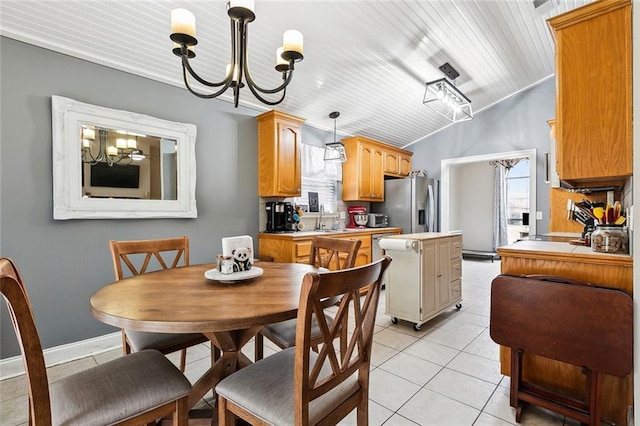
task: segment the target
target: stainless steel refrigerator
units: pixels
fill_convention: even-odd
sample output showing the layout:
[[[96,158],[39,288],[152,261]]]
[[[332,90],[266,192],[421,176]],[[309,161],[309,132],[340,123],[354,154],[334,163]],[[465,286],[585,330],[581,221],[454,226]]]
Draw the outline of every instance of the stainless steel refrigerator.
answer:
[[[402,227],[404,233],[436,232],[440,230],[439,217],[439,180],[416,176],[403,179],[391,179],[385,180],[385,201],[381,203],[371,203],[371,211],[375,213],[383,213],[389,215],[389,227]]]

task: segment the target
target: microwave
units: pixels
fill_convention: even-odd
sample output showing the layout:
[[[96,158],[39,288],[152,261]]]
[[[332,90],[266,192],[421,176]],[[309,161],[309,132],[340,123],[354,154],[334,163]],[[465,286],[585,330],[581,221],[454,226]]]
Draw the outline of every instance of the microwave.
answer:
[[[377,228],[388,227],[389,222],[387,214],[370,213],[369,215],[368,213],[368,218],[367,227],[373,228]]]

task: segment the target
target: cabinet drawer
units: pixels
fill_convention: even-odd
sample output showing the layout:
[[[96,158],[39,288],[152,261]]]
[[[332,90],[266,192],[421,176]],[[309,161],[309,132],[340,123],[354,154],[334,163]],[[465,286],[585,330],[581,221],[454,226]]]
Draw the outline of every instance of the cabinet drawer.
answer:
[[[461,300],[461,279],[456,279],[458,280],[453,281],[450,286],[450,302],[455,302]]]
[[[450,277],[451,281],[455,280],[459,280],[461,278],[461,274],[462,264],[461,260],[459,258],[451,261],[450,266]]]
[[[450,258],[453,259],[459,257],[461,257],[462,253],[462,241],[461,239],[457,239],[451,242]]]
[[[304,242],[299,242],[295,243],[295,257],[298,258],[304,257],[308,258],[310,254],[311,241],[306,241]]]

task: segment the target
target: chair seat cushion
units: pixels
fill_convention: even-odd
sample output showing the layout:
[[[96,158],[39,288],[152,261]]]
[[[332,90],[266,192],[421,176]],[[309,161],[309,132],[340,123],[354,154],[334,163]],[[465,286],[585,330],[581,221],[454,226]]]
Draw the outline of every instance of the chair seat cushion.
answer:
[[[249,411],[269,424],[278,425],[295,425],[294,402],[294,372],[295,348],[289,348],[270,356],[232,374],[216,385],[216,392],[220,395]],[[315,424],[327,414],[336,408],[359,389],[357,374],[353,374],[345,381],[330,391],[310,403],[309,410],[309,416],[310,424]],[[309,361],[313,364],[318,357],[315,352],[311,352]],[[322,372],[327,371],[329,367],[326,362]]]
[[[147,350],[122,357],[53,382],[50,386],[51,409],[53,425],[106,425],[121,421],[187,395],[191,389],[191,384],[179,370],[159,351]]]
[[[167,354],[167,349],[171,349],[176,350],[185,347],[208,341],[206,337],[199,333],[186,333],[182,334],[141,332],[132,330],[125,330],[126,337],[134,353],[147,349],[155,349]]]
[[[267,325],[262,328],[261,333],[270,340],[277,344],[281,348],[289,348],[295,346],[297,318]],[[312,341],[322,338],[321,337],[320,329],[314,314],[312,319],[311,332],[311,337]],[[325,313],[326,320],[329,328],[333,322],[333,317]]]

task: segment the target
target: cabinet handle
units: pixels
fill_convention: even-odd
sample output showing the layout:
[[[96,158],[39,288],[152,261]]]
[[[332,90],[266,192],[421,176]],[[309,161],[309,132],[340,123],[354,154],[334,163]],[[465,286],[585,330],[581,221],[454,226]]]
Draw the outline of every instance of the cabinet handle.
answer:
[[[442,277],[442,274],[438,274],[437,277]]]

